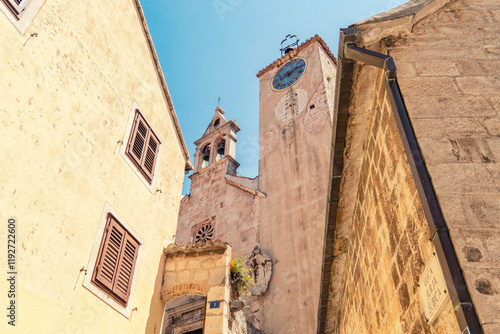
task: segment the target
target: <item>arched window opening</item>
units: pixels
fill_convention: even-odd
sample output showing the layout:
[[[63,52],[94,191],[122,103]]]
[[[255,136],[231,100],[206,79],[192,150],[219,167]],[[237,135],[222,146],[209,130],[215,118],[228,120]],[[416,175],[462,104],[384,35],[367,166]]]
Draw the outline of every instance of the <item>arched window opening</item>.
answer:
[[[202,153],[203,157],[202,168],[203,168],[209,165],[210,163],[210,149],[209,145],[207,145],[203,148]]]
[[[216,162],[225,156],[225,140],[221,138],[218,138],[215,142],[215,146],[217,149],[216,154],[217,152],[216,158]]]
[[[219,126],[220,124],[220,119],[218,118],[214,121],[213,125],[216,130]]]

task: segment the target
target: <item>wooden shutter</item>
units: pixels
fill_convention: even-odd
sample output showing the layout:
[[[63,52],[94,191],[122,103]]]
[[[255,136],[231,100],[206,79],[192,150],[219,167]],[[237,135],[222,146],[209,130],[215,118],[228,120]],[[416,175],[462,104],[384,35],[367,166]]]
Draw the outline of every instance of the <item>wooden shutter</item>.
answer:
[[[130,294],[132,279],[133,274],[139,246],[138,242],[128,234],[127,234],[124,241],[120,258],[112,291],[125,302],[127,302]]]
[[[98,256],[96,268],[94,272],[94,281],[100,286],[104,288],[114,297],[122,303],[126,305],[129,297],[133,275],[139,247],[139,243],[120,225],[112,215],[108,215],[108,220]]]
[[[135,117],[134,124],[128,145],[127,152],[128,154],[137,165],[141,166],[147,141],[148,133],[148,128],[147,124],[139,113],[137,112]]]
[[[154,134],[150,130],[148,138],[148,144],[146,149],[146,153],[144,158],[142,166],[144,167],[144,171],[147,175],[150,182],[153,178],[157,155],[159,147],[159,142],[156,138]]]
[[[141,115],[138,110],[137,110],[129,142],[127,148],[127,153],[143,174],[147,178],[150,183],[153,180],[154,172],[159,150],[160,142],[152,130]]]
[[[120,226],[112,216],[109,216],[107,225],[101,246],[100,253],[98,260],[97,269],[95,277],[95,280],[100,283],[105,287],[112,290],[114,280],[118,266],[123,242],[125,238],[125,232],[124,228]]]
[[[8,0],[6,1],[8,6],[17,17],[20,17],[23,12],[26,8],[26,7],[29,2],[29,0]]]

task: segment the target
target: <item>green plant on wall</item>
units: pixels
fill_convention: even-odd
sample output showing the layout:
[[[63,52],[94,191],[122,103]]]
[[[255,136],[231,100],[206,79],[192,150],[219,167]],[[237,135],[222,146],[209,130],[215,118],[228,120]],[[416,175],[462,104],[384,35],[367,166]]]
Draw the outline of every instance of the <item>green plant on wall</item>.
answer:
[[[231,261],[230,272],[231,270],[231,284],[239,296],[246,296],[250,294],[250,290],[254,283],[251,274],[251,269],[247,267],[242,255],[233,254]]]

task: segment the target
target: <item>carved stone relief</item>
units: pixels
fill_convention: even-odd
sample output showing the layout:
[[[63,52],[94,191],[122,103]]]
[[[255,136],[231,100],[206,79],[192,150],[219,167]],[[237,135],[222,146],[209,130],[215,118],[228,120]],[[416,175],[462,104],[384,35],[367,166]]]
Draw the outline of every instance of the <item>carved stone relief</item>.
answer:
[[[259,296],[265,293],[266,289],[267,291],[268,284],[272,274],[272,258],[268,255],[257,246],[256,245],[253,251],[247,262],[252,270],[251,274],[254,282],[254,285],[251,290],[251,295],[255,296]]]

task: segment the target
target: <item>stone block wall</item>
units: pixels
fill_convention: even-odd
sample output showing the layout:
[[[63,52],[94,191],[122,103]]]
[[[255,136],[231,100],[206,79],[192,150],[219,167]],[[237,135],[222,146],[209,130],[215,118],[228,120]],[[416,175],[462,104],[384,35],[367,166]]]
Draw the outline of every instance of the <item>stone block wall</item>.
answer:
[[[225,158],[192,176],[191,193],[182,201],[179,214],[176,242],[195,242],[193,237],[202,226],[210,222],[214,228],[214,239],[230,243],[235,255],[242,256],[246,260],[250,255],[254,247],[259,245],[259,233],[258,226],[259,220],[258,211],[258,200],[257,196],[236,186],[236,182],[230,182],[225,178],[230,164]],[[258,297],[250,296],[245,300],[248,306],[243,311],[251,322],[258,323],[260,305]],[[250,179],[246,178],[233,176],[231,180],[246,182]]]
[[[500,2],[496,0],[457,0],[450,2],[437,12],[431,14],[415,25],[412,33],[396,39],[388,45],[388,52],[395,60],[401,87],[416,134],[451,235],[458,258],[481,323],[486,333],[500,333],[500,206],[500,38]]]
[[[228,167],[228,160],[222,160],[192,176],[191,193],[181,204],[177,229],[176,242],[195,242],[193,235],[204,225],[208,223],[212,224],[214,228],[214,239],[219,239],[225,242],[230,242],[235,253],[248,257],[259,241],[257,207],[257,199],[255,195],[229,184],[225,178]]]
[[[189,245],[179,244],[171,244],[165,250],[166,257],[161,290],[161,298],[165,303],[180,297],[192,295],[206,295],[207,305],[214,301],[220,301],[219,307],[207,307],[205,311],[204,333],[211,334],[227,333],[228,327],[230,292],[230,271],[231,247],[221,242],[212,243],[208,242],[204,244]]]
[[[344,199],[350,197],[353,201],[343,283],[340,292],[340,308],[337,324],[328,323],[326,332],[353,333],[434,333],[459,332],[450,300],[435,322],[430,326],[425,319],[419,298],[418,282],[435,248],[429,240],[430,234],[421,204],[399,134],[393,113],[385,93],[385,88],[379,85],[374,95],[375,99],[370,107],[370,116],[350,122],[348,129],[348,137],[359,135],[364,138],[362,146],[350,146],[346,166],[352,164],[349,160],[359,160],[360,168],[356,168],[357,174],[345,179],[341,189],[341,195]],[[358,90],[368,89],[381,79],[372,69],[367,70],[366,66],[357,66]],[[352,110],[353,114],[367,106],[359,100],[353,100]],[[339,216],[346,215],[347,206],[342,202]],[[362,79],[371,76],[372,81]],[[351,173],[348,166],[345,173]]]

